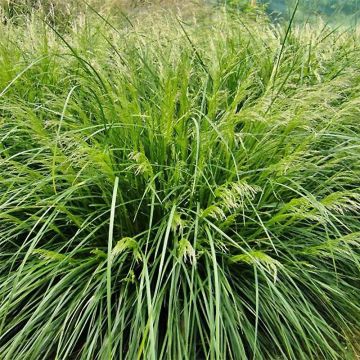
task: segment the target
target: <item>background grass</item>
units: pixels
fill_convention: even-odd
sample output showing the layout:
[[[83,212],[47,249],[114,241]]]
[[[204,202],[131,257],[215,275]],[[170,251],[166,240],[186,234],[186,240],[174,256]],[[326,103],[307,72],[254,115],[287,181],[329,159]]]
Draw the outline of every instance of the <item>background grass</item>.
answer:
[[[360,143],[358,119],[360,114],[359,30],[332,30],[322,23],[289,27],[271,24],[257,9],[247,14],[204,7],[182,16],[152,7],[136,13],[95,12],[86,6],[63,24],[32,11],[6,19],[0,26],[0,212],[0,353],[2,359],[294,359],[332,359],[355,358],[350,347],[359,331]]]

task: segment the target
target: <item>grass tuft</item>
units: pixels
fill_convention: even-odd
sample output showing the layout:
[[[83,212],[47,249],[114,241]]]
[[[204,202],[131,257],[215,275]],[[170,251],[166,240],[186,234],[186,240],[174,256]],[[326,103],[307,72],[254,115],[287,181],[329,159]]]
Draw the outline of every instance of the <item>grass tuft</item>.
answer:
[[[244,13],[208,8],[183,18],[170,10],[153,8],[146,18],[142,13],[110,14],[88,8],[62,27],[54,20],[43,20],[34,12],[18,14],[0,24],[0,298],[0,358],[5,360],[30,359],[333,359],[356,358],[349,350],[360,329],[360,161],[359,100],[360,83],[359,30],[332,29],[320,22],[310,25],[275,26],[257,9]]]

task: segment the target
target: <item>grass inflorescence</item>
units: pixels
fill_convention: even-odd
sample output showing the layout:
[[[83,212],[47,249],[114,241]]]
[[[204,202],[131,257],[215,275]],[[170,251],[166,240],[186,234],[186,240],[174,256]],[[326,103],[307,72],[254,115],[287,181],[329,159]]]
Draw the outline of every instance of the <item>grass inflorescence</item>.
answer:
[[[359,332],[360,308],[360,190],[360,83],[359,30],[333,30],[323,24],[283,26],[270,24],[261,12],[240,13],[211,8],[183,18],[173,12],[149,10],[131,15],[99,13],[89,8],[64,27],[33,13],[15,16],[0,25],[0,283],[0,358],[5,360],[28,359],[341,359],[351,355],[351,341]]]

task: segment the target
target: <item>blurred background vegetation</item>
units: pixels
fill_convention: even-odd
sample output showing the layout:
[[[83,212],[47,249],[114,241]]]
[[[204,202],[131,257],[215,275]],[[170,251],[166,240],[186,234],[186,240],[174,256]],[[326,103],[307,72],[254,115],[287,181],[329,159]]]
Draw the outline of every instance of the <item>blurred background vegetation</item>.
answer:
[[[306,19],[310,19],[320,15],[328,21],[332,23],[341,23],[345,25],[351,25],[356,24],[359,18],[360,0],[354,0],[300,0],[299,3],[298,15],[297,16],[299,21],[306,21]],[[262,0],[263,3],[268,3],[269,5],[268,10],[272,13],[279,14],[287,19],[296,3],[296,0]]]
[[[86,6],[86,2],[98,9],[111,8],[116,8],[124,10],[129,10],[149,6],[159,6],[177,8],[189,7],[196,8],[205,4],[227,5],[234,8],[244,9],[255,6],[263,7],[271,14],[274,19],[288,19],[298,0],[180,0],[86,0],[88,1],[79,0],[0,0],[0,3],[3,13],[10,17],[29,12],[29,9],[40,9],[45,10],[48,14],[53,16],[60,15],[65,15],[70,19],[72,14],[77,13]],[[298,21],[304,21],[320,15],[327,19],[329,22],[350,24],[357,23],[359,17],[360,5],[360,0],[299,0],[297,16]]]

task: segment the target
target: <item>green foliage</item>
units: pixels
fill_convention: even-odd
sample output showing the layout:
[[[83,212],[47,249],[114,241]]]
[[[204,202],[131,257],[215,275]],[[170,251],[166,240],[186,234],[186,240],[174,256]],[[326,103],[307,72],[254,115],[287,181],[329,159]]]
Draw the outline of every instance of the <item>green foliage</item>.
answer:
[[[319,359],[343,359],[352,355],[349,344],[360,331],[360,132],[359,128],[360,82],[359,31],[333,30],[321,23],[288,29],[272,25],[258,12],[247,15],[211,10],[182,21],[165,11],[119,17],[86,13],[64,28],[41,21],[36,15],[0,24],[0,261],[0,358],[6,360],[41,359]]]

